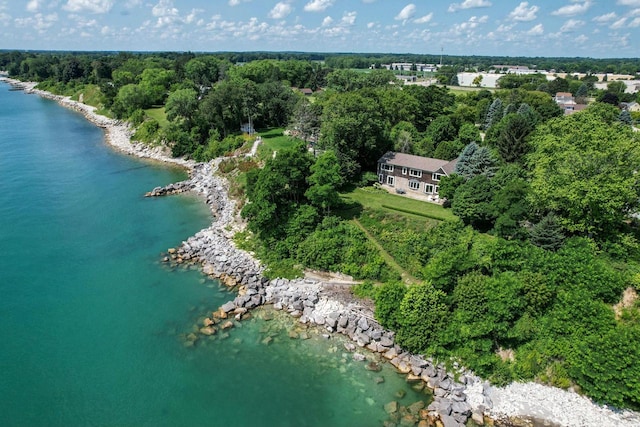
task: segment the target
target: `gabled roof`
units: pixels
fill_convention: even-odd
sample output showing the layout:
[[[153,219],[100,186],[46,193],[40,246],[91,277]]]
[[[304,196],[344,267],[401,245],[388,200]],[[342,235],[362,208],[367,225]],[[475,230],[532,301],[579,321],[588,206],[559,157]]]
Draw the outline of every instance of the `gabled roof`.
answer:
[[[448,175],[452,172],[457,162],[457,159],[450,161],[438,159],[393,152],[386,152],[377,162],[387,164],[429,172],[436,172],[441,169]]]

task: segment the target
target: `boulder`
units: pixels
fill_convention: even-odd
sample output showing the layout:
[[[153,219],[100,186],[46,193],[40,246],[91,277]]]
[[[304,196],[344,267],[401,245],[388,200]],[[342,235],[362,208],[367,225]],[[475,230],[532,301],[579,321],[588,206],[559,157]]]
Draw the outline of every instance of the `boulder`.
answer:
[[[357,327],[361,330],[363,331],[367,331],[369,328],[369,324],[366,318],[365,317],[361,317],[358,321],[357,323]]]
[[[221,310],[226,313],[228,313],[236,309],[236,304],[232,301],[228,301],[230,302],[227,302],[221,306]]]
[[[234,327],[234,323],[231,321],[225,321],[221,326],[221,327],[223,330],[227,330]]]
[[[215,334],[216,333],[216,329],[214,327],[210,326],[208,326],[200,328],[199,332],[204,335],[210,336]]]
[[[388,414],[392,414],[397,412],[398,408],[398,402],[396,401],[391,401],[384,406],[385,412]]]

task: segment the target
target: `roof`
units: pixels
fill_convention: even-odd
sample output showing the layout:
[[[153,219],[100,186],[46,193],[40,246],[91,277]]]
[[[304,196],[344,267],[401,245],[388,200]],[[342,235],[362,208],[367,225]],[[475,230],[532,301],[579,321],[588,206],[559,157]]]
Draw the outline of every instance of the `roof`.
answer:
[[[573,97],[573,95],[571,93],[567,92],[558,92],[557,94],[556,92],[556,97]]]
[[[441,169],[448,175],[455,167],[457,160],[450,161],[438,159],[393,152],[387,152],[380,158],[378,162],[392,165],[430,172],[435,172]]]

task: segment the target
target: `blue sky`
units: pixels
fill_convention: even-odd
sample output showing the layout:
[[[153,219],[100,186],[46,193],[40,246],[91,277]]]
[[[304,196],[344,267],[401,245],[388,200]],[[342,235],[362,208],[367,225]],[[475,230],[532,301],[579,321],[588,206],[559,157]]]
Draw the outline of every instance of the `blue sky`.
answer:
[[[640,57],[640,0],[534,0],[525,2],[500,0],[227,0],[0,0],[0,49],[113,50],[241,51],[247,50],[341,52],[382,52],[439,54],[442,47],[445,54],[464,55]]]

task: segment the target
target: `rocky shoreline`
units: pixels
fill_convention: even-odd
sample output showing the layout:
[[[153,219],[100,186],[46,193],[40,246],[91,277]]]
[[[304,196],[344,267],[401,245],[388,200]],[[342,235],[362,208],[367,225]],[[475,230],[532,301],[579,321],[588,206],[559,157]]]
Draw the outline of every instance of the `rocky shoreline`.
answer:
[[[493,387],[473,374],[462,370],[451,374],[430,359],[407,353],[394,343],[392,332],[386,331],[374,320],[370,309],[355,302],[344,301],[332,290],[335,284],[318,280],[300,279],[291,281],[284,279],[268,280],[262,276],[264,268],[252,255],[235,247],[231,238],[243,226],[236,216],[235,202],[228,197],[226,182],[215,174],[220,159],[204,164],[173,158],[162,148],[131,142],[132,129],[125,123],[95,114],[95,108],[51,93],[35,89],[35,83],[25,83],[2,77],[0,81],[5,81],[26,91],[56,101],[66,107],[80,112],[90,121],[105,130],[107,142],[119,151],[139,157],[171,163],[187,168],[192,176],[188,180],[150,191],[146,196],[159,196],[191,191],[201,195],[210,207],[215,218],[211,226],[202,230],[168,253],[164,261],[179,264],[189,262],[201,264],[204,274],[218,278],[227,285],[238,287],[238,296],[225,304],[205,320],[201,334],[215,333],[214,324],[232,315],[239,320],[251,309],[266,304],[272,304],[275,309],[284,310],[303,323],[325,328],[328,333],[340,333],[351,338],[353,344],[345,346],[357,361],[366,359],[359,350],[379,353],[411,382],[423,381],[433,391],[434,401],[426,408],[430,418],[445,426],[461,426],[470,418],[478,424],[495,422],[505,425],[530,425],[521,419],[536,418],[545,423],[567,426],[640,426],[640,414],[629,411],[620,411],[597,405],[586,398],[575,393],[533,383],[513,384],[503,388]],[[396,414],[397,422],[402,425],[426,425],[417,415],[406,414],[409,418],[399,418],[398,408],[386,408],[390,415]]]

